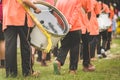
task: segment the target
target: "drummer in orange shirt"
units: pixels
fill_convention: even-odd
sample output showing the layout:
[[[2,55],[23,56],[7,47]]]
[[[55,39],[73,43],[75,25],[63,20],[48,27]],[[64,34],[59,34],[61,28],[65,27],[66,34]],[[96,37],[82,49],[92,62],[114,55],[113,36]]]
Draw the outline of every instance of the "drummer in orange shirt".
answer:
[[[95,70],[95,66],[93,65],[92,64],[90,58],[89,46],[90,36],[90,31],[92,27],[90,24],[91,14],[93,7],[93,5],[92,0],[81,0],[81,2],[83,9],[83,13],[81,17],[82,17],[82,22],[84,26],[80,29],[82,29],[82,41],[83,51],[82,49],[83,53],[83,71],[94,71]]]
[[[67,57],[68,51],[71,51],[69,52],[70,54],[70,60],[69,69],[69,73],[74,74],[76,73],[78,65],[79,53],[79,48],[81,33],[81,25],[82,27],[81,23],[82,24],[79,16],[80,12],[81,8],[80,10],[81,7],[80,2],[81,4],[80,0],[57,0],[56,7],[59,10],[63,13],[68,21],[69,25],[70,23],[71,28],[69,32],[63,39],[61,42],[61,46],[59,50],[59,52],[55,61],[53,64],[54,68],[54,73],[56,74],[60,74],[60,67],[64,65],[66,57]]]
[[[28,33],[28,29],[30,29],[27,27],[32,27],[34,24],[32,20],[21,4],[16,0],[2,0],[3,4],[3,27],[2,27],[4,31],[5,41],[5,54],[6,68],[5,66],[6,73],[6,77],[17,77],[18,73],[17,64],[17,35],[19,35],[20,39],[21,54],[22,66],[22,72],[23,76],[28,76],[34,73],[31,66],[31,48],[27,37],[28,37],[30,36],[26,33]],[[29,1],[31,0],[23,0],[23,4],[24,3],[30,7],[33,8],[36,13],[40,13],[42,11],[40,10],[35,6],[34,6],[32,2]]]
[[[112,24],[109,29],[108,27],[108,31],[107,29],[108,32],[107,37],[107,42],[106,51],[109,51],[111,47],[112,35],[112,26],[113,28]],[[111,22],[113,20],[114,14],[114,6],[113,8],[112,3],[109,3],[110,12],[110,16]]]
[[[92,56],[90,56],[92,60],[95,60],[95,50],[97,50],[97,45],[99,32],[99,28],[97,20],[97,16],[98,17],[100,13],[100,11],[99,7],[100,9],[99,4],[96,0],[93,0],[93,6],[94,4],[93,9],[91,13],[90,26],[91,24],[90,31],[90,35],[89,33],[90,37],[89,47],[91,48],[89,48],[90,54]]]
[[[99,31],[99,35],[98,35],[98,43],[97,43],[97,54],[98,54],[98,58],[102,58],[103,57],[103,58],[106,58],[108,56],[106,55],[105,50],[106,49],[106,45],[107,45],[107,29],[103,30],[103,31]],[[99,1],[99,6],[101,7],[99,8],[101,10],[101,13],[106,13],[106,14],[109,14],[110,12],[108,5],[102,2]],[[102,41],[101,41],[102,40]],[[102,43],[101,42],[102,42]]]

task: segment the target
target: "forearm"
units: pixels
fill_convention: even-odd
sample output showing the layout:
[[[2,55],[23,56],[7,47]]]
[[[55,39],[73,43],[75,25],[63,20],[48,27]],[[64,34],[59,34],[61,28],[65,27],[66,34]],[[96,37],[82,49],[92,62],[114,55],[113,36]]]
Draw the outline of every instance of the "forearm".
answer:
[[[35,10],[38,8],[29,0],[23,0],[23,3],[27,5]]]
[[[36,13],[40,13],[42,11],[34,5],[33,2],[32,2],[29,0],[23,0],[23,3],[34,9],[35,14]]]

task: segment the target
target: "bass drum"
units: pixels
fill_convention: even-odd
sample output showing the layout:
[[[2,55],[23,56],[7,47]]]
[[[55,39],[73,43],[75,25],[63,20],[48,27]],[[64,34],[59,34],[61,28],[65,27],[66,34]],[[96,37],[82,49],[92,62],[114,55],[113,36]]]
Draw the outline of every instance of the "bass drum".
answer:
[[[38,2],[34,4],[36,5],[36,6],[41,9],[41,13],[39,14],[34,13],[34,12],[35,11],[31,10],[32,12],[42,25],[47,32],[47,33],[51,35],[51,37],[52,47],[50,48],[54,49],[59,41],[63,38],[64,38],[64,37],[69,31],[69,26],[67,21],[63,14],[53,6],[45,2]],[[46,37],[40,29],[36,26],[35,26],[30,34],[31,41],[30,39],[30,41],[33,46],[38,49],[43,50],[47,47],[48,43],[47,39]]]

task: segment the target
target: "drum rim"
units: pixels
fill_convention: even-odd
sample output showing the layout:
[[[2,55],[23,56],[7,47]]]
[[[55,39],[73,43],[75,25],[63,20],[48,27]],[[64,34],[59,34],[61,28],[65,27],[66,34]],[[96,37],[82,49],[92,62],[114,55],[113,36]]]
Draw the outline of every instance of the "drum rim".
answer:
[[[62,36],[66,35],[69,31],[70,30],[67,19],[66,18],[61,11],[56,8],[48,3],[43,1],[37,1],[33,3],[36,4],[41,4],[51,8],[59,15],[60,15],[61,19],[62,19],[65,25],[65,27],[68,27],[64,29],[66,30],[63,30],[66,32],[63,34],[58,34],[60,35],[56,34],[55,34],[49,31],[45,28],[44,29],[49,33],[55,36]],[[36,26],[36,25],[35,24],[35,26]]]

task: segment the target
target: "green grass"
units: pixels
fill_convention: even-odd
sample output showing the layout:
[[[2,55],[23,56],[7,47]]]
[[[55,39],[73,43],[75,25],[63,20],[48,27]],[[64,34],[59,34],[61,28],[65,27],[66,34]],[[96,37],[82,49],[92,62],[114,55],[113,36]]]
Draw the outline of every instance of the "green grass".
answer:
[[[120,80],[120,39],[115,39],[112,41],[111,52],[112,56],[116,56],[109,59],[99,59],[95,61],[93,61],[93,65],[94,63],[96,67],[96,71],[92,72],[83,72],[82,69],[82,64],[81,66],[82,61],[79,61],[79,63],[78,70],[76,75],[72,75],[68,73],[69,64],[69,60],[67,57],[67,59],[64,66],[61,69],[61,75],[54,75],[53,72],[53,67],[52,62],[49,62],[48,61],[48,65],[49,66],[45,67],[40,66],[40,63],[36,62],[35,61],[34,70],[36,70],[40,72],[40,76],[37,77],[31,76],[24,78],[22,75],[21,68],[20,57],[20,53],[18,56],[18,67],[19,73],[17,78],[5,78],[5,69],[0,69],[0,80]],[[52,60],[53,62],[54,58],[52,58]]]

